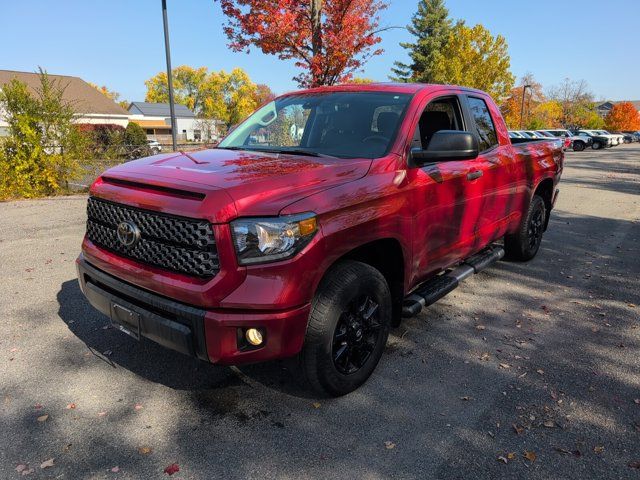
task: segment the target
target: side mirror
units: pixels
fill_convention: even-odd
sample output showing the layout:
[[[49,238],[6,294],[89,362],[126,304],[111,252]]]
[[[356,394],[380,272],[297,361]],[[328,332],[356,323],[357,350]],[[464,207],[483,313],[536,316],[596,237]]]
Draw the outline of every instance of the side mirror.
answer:
[[[432,135],[426,150],[411,150],[411,158],[416,165],[432,162],[475,159],[479,153],[478,141],[475,135],[465,131],[447,130],[440,130]]]

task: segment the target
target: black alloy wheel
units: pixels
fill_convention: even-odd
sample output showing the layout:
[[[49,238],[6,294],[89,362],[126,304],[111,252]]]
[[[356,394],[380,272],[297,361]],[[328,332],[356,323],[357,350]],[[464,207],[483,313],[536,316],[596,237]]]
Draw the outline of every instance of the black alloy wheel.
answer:
[[[368,361],[378,342],[382,325],[378,319],[379,304],[369,296],[363,295],[351,302],[347,310],[342,313],[339,319],[333,336],[332,349],[332,354],[334,365],[339,372],[346,375],[352,374],[361,369]]]
[[[533,210],[527,229],[527,234],[528,246],[531,251],[537,251],[541,242],[544,230],[545,212],[544,208],[541,206]]]
[[[355,260],[341,260],[329,269],[320,283],[313,300],[303,347],[298,358],[303,376],[315,391],[324,396],[342,396],[356,389],[370,377],[380,360],[391,328],[392,310],[392,298],[387,281],[380,271],[370,265]]]

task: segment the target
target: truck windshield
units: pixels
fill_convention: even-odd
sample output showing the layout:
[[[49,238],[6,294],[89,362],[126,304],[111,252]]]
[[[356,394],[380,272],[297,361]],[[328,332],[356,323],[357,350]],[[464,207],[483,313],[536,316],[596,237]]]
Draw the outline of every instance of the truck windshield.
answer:
[[[344,158],[376,158],[385,155],[393,143],[411,95],[406,94],[379,92],[328,92],[324,93],[294,94],[277,99],[259,109],[235,129],[219,144],[218,148],[325,156]]]

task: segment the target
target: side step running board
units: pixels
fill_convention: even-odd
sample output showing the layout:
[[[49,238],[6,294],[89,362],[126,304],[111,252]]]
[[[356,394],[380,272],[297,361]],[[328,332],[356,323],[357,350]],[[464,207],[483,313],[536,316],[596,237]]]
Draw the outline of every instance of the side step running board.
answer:
[[[447,272],[425,282],[404,299],[403,303],[402,314],[403,317],[410,317],[420,313],[423,307],[429,306],[455,289],[461,281],[473,274],[478,273],[499,260],[504,257],[504,249],[500,246],[492,246],[467,259],[455,268]]]

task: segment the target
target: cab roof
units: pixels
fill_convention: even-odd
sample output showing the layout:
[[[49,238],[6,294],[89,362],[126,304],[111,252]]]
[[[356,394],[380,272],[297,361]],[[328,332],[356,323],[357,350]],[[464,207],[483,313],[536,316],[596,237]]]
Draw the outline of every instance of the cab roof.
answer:
[[[464,91],[468,92],[485,93],[478,90],[467,87],[463,87],[451,85],[416,83],[384,82],[376,82],[378,83],[354,84],[344,84],[329,86],[324,86],[288,92],[281,96],[300,94],[336,92],[380,92],[399,93],[414,94],[420,91],[430,90],[434,91],[449,90],[453,92],[457,91],[459,92]]]

